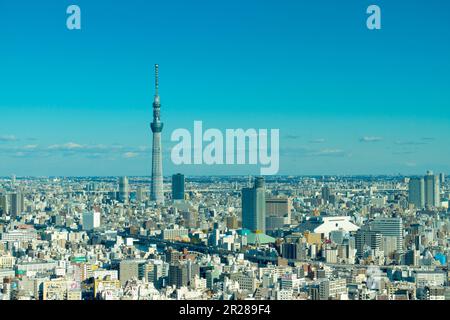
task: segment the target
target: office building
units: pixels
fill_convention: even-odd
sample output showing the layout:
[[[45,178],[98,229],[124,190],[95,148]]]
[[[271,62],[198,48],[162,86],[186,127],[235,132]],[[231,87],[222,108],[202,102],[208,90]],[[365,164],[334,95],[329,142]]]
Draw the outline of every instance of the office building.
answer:
[[[408,198],[409,204],[413,204],[417,209],[421,209],[425,207],[425,181],[423,177],[412,177],[409,182],[409,194]]]
[[[119,180],[119,192],[118,197],[120,202],[127,204],[129,200],[130,191],[129,188],[129,182],[127,177],[120,177]]]
[[[94,210],[95,211],[84,212],[83,215],[83,219],[82,224],[83,230],[88,231],[90,231],[100,227],[101,223],[101,213]]]
[[[20,192],[15,192],[10,195],[10,200],[11,198],[10,205],[10,214],[12,217],[16,217],[22,213],[24,208],[24,197],[22,193]]]
[[[283,258],[288,259],[296,260],[300,258],[301,254],[300,249],[301,251],[301,245],[296,243],[283,243],[281,246],[281,253]]]
[[[382,234],[379,232],[369,229],[371,228],[365,227],[367,228],[362,228],[357,231],[355,235],[355,244],[357,252],[357,257],[363,257],[366,249],[375,250],[379,250],[381,246],[382,240]]]
[[[406,265],[415,266],[419,266],[420,262],[420,252],[419,250],[411,249],[412,250],[408,250],[405,255],[405,263]]]
[[[330,187],[326,185],[324,187],[323,185],[321,192],[322,198],[325,204],[329,202],[330,201],[331,191]]]
[[[146,261],[144,260],[121,260],[119,266],[119,278],[121,285],[125,285],[128,281],[134,279],[136,280],[145,278]]]
[[[266,230],[276,230],[281,228],[285,225],[289,225],[291,222],[291,208],[290,199],[286,197],[280,197],[276,198],[267,198],[265,202],[267,207],[265,208],[266,214]]]
[[[8,196],[6,195],[1,195],[0,193],[0,215],[7,215],[9,211],[9,207]]]
[[[186,264],[176,263],[178,264],[174,264],[170,265],[169,270],[169,279],[168,283],[170,286],[174,286],[178,288],[185,286],[187,286],[189,282],[188,273],[188,267]]]
[[[146,192],[144,187],[140,186],[139,186],[136,191],[136,199],[138,203],[140,203],[146,200]]]
[[[445,182],[445,175],[444,173],[440,173],[439,176],[440,183],[442,186]]]
[[[430,170],[425,177],[424,179],[425,187],[425,205],[428,207],[439,207],[440,205],[440,182],[439,175],[435,175]]]
[[[185,179],[184,175],[180,174],[176,174],[172,176],[172,199],[175,200],[184,200],[185,198]]]
[[[259,177],[255,179],[254,186],[251,188],[244,188],[242,191],[242,227],[249,230],[254,232],[258,231],[264,233],[266,232],[265,222],[266,218],[266,214],[265,191],[265,185],[264,178]]]
[[[398,217],[382,218],[384,217],[378,217],[370,223],[371,230],[375,231],[382,234],[384,236],[392,236],[397,238],[397,249],[400,253],[403,249],[403,225],[402,218]]]
[[[347,295],[348,290],[347,287],[346,280],[344,279],[334,279],[332,280],[324,280],[320,282],[319,289],[320,300],[336,299],[340,299],[343,296]]]

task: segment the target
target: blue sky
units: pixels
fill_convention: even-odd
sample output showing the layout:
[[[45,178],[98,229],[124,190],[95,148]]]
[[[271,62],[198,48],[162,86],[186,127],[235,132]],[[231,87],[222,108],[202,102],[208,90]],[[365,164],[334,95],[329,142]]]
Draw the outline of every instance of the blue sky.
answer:
[[[259,171],[258,167],[187,166],[175,167],[170,160],[170,133],[177,128],[193,128],[193,120],[202,120],[206,128],[280,128],[280,174],[421,174],[427,170],[450,172],[450,150],[447,146],[450,135],[450,34],[449,3],[437,0],[422,1],[346,0],[289,1],[245,0],[136,0],[120,1],[92,0],[44,0],[38,1],[0,0],[0,175],[150,175],[151,120],[153,89],[153,63],[160,63],[160,89],[164,126],[164,173],[182,172],[186,174],[253,174]],[[382,30],[372,32],[366,28],[366,8],[374,3],[382,8]],[[82,31],[69,31],[66,27],[66,8],[71,4],[78,4],[82,11]]]

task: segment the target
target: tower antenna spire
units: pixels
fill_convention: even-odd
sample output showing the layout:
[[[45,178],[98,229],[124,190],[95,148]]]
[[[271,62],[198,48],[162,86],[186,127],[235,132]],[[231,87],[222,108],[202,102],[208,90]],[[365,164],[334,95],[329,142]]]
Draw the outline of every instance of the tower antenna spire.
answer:
[[[157,64],[155,64],[155,95],[158,96],[159,94],[159,65]]]

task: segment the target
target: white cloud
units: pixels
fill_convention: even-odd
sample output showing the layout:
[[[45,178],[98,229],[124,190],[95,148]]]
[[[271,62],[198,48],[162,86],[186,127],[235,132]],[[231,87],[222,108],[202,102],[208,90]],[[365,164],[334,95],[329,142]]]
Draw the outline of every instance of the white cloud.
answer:
[[[323,138],[317,138],[319,139],[315,139],[308,141],[311,143],[324,143],[327,141]]]
[[[365,136],[360,139],[361,142],[377,142],[383,140],[383,138],[382,137],[372,136]]]
[[[27,150],[33,150],[37,148],[39,146],[37,145],[26,145],[22,147],[22,149]]]
[[[6,142],[15,141],[18,139],[13,135],[0,135],[0,142]]]
[[[323,149],[321,150],[309,153],[310,156],[342,156],[346,153],[342,150],[340,149]]]
[[[417,163],[413,162],[407,162],[404,164],[408,167],[416,167],[417,165]]]
[[[65,144],[59,145],[52,145],[47,148],[50,150],[63,150],[61,151],[68,150],[74,150],[81,149],[85,148],[81,145],[76,143],[70,142]]]
[[[127,152],[123,154],[123,157],[127,159],[129,159],[137,157],[139,154],[135,152]]]

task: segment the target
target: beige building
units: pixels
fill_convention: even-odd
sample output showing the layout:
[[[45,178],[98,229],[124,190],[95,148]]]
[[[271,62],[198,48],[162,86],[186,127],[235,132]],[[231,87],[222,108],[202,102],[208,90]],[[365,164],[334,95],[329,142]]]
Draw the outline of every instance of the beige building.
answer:
[[[7,255],[3,256],[0,256],[0,269],[12,269],[15,263],[15,258],[11,256]]]
[[[42,300],[81,300],[81,290],[77,282],[69,280],[63,279],[56,279],[58,280],[46,281],[43,282],[43,293]]]

